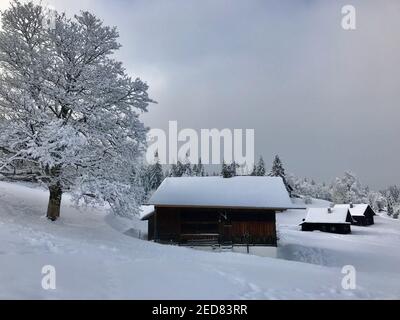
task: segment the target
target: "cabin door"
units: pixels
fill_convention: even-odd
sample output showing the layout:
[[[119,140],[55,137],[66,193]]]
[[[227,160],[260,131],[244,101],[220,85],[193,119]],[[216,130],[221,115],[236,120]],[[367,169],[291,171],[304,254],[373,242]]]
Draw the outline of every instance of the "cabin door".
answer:
[[[223,242],[232,242],[232,225],[229,223],[227,223],[223,225],[223,229],[222,238]]]
[[[230,218],[227,212],[220,212],[219,215],[219,226],[220,238],[220,242],[223,243],[232,242],[232,223]]]

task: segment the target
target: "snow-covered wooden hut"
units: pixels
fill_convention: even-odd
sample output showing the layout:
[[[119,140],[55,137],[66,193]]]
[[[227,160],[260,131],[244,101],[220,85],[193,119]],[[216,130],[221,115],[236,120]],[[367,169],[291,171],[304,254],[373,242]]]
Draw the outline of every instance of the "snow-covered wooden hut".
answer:
[[[257,177],[241,176],[232,178],[210,177],[176,177],[166,178],[150,199],[149,204],[154,206],[155,210],[142,219],[148,220],[148,238],[157,242],[178,244],[199,245],[221,244],[240,245],[249,244],[253,245],[276,246],[277,242],[275,212],[297,207],[291,201],[281,177]]]
[[[310,208],[307,210],[306,217],[301,224],[302,231],[312,231],[317,230],[325,232],[330,232],[335,233],[346,234],[351,232],[351,225],[352,221],[353,221],[348,208],[343,208],[336,207],[332,208]]]
[[[335,208],[348,208],[353,219],[353,224],[361,226],[366,226],[375,224],[374,223],[374,217],[375,213],[373,209],[367,204],[337,204],[336,203]]]

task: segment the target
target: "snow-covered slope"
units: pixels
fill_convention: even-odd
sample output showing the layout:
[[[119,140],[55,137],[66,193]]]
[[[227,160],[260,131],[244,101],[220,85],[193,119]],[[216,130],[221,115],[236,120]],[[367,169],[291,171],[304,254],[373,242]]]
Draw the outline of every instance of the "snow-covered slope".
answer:
[[[377,224],[369,228],[355,227],[352,235],[340,235],[300,232],[298,225],[305,214],[304,210],[294,210],[278,214],[279,234],[280,238],[279,259],[266,258],[232,253],[214,253],[169,246],[164,246],[140,240],[130,236],[129,230],[145,230],[144,222],[136,221],[128,222],[123,219],[108,216],[103,209],[79,208],[73,207],[67,195],[63,197],[62,218],[54,224],[44,218],[48,195],[46,191],[33,187],[0,182],[0,298],[64,299],[68,298],[115,299],[271,299],[294,298],[299,299],[400,298],[399,250],[400,226],[399,222],[376,217]],[[357,269],[357,290],[344,290],[341,285],[343,275],[340,270],[344,264],[353,264]],[[53,265],[56,269],[57,290],[47,291],[41,288],[42,277],[41,270],[44,265]]]

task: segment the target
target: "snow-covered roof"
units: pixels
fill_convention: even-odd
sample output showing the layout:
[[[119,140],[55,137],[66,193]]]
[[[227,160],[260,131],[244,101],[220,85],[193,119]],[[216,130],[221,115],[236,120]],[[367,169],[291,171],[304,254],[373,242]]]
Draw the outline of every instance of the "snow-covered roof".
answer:
[[[274,209],[303,208],[292,203],[281,177],[265,177],[241,176],[232,178],[212,177],[176,177],[166,178],[150,199],[149,204],[160,206],[225,207],[236,208],[253,208]]]
[[[309,208],[307,211],[306,217],[304,221],[306,223],[341,223],[339,224],[347,223],[351,223],[346,221],[348,213],[348,208],[341,208],[335,207],[330,209],[331,212],[329,212],[329,208]]]
[[[336,203],[335,208],[347,208],[352,216],[364,216],[365,213],[369,205],[367,204],[353,204],[353,205],[352,209],[350,204],[337,204]]]
[[[150,205],[143,205],[142,207],[141,205],[141,209],[140,218],[141,220],[145,220],[149,218],[154,212],[155,210],[154,206]]]

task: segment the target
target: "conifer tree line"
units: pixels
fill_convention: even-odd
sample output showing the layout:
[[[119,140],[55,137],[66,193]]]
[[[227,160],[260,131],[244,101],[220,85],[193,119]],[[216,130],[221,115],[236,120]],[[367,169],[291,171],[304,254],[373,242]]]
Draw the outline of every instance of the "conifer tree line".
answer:
[[[398,219],[400,214],[400,188],[397,186],[390,186],[389,188],[379,191],[370,190],[367,186],[363,186],[356,175],[351,172],[345,172],[342,177],[336,177],[332,183],[320,183],[308,178],[299,178],[292,174],[287,174],[282,161],[278,154],[274,157],[270,171],[267,171],[264,159],[261,156],[250,172],[239,172],[241,168],[236,162],[229,163],[223,162],[219,172],[208,173],[199,158],[198,164],[191,164],[187,156],[185,159],[165,168],[160,164],[156,153],[156,160],[154,164],[148,165],[143,165],[141,172],[141,178],[147,198],[155,191],[166,177],[195,177],[218,176],[225,178],[231,178],[237,176],[260,176],[281,177],[290,196],[294,198],[303,198],[306,204],[312,203],[313,199],[320,199],[339,204],[346,203],[365,203],[370,204],[373,209],[378,212],[385,211],[390,218]]]
[[[205,168],[200,159],[197,164],[192,164],[187,156],[184,160],[178,160],[176,164],[173,164],[164,168],[160,163],[157,151],[155,157],[155,162],[152,164],[143,164],[138,172],[139,178],[142,184],[147,198],[157,189],[166,177],[195,177],[218,176],[225,178],[231,178],[237,176],[262,176],[281,177],[289,193],[291,193],[292,190],[287,181],[284,167],[278,155],[275,156],[271,170],[267,173],[264,160],[261,156],[251,172],[239,172],[242,167],[234,161],[230,163],[223,162],[221,166],[220,172],[216,172],[208,173]]]

